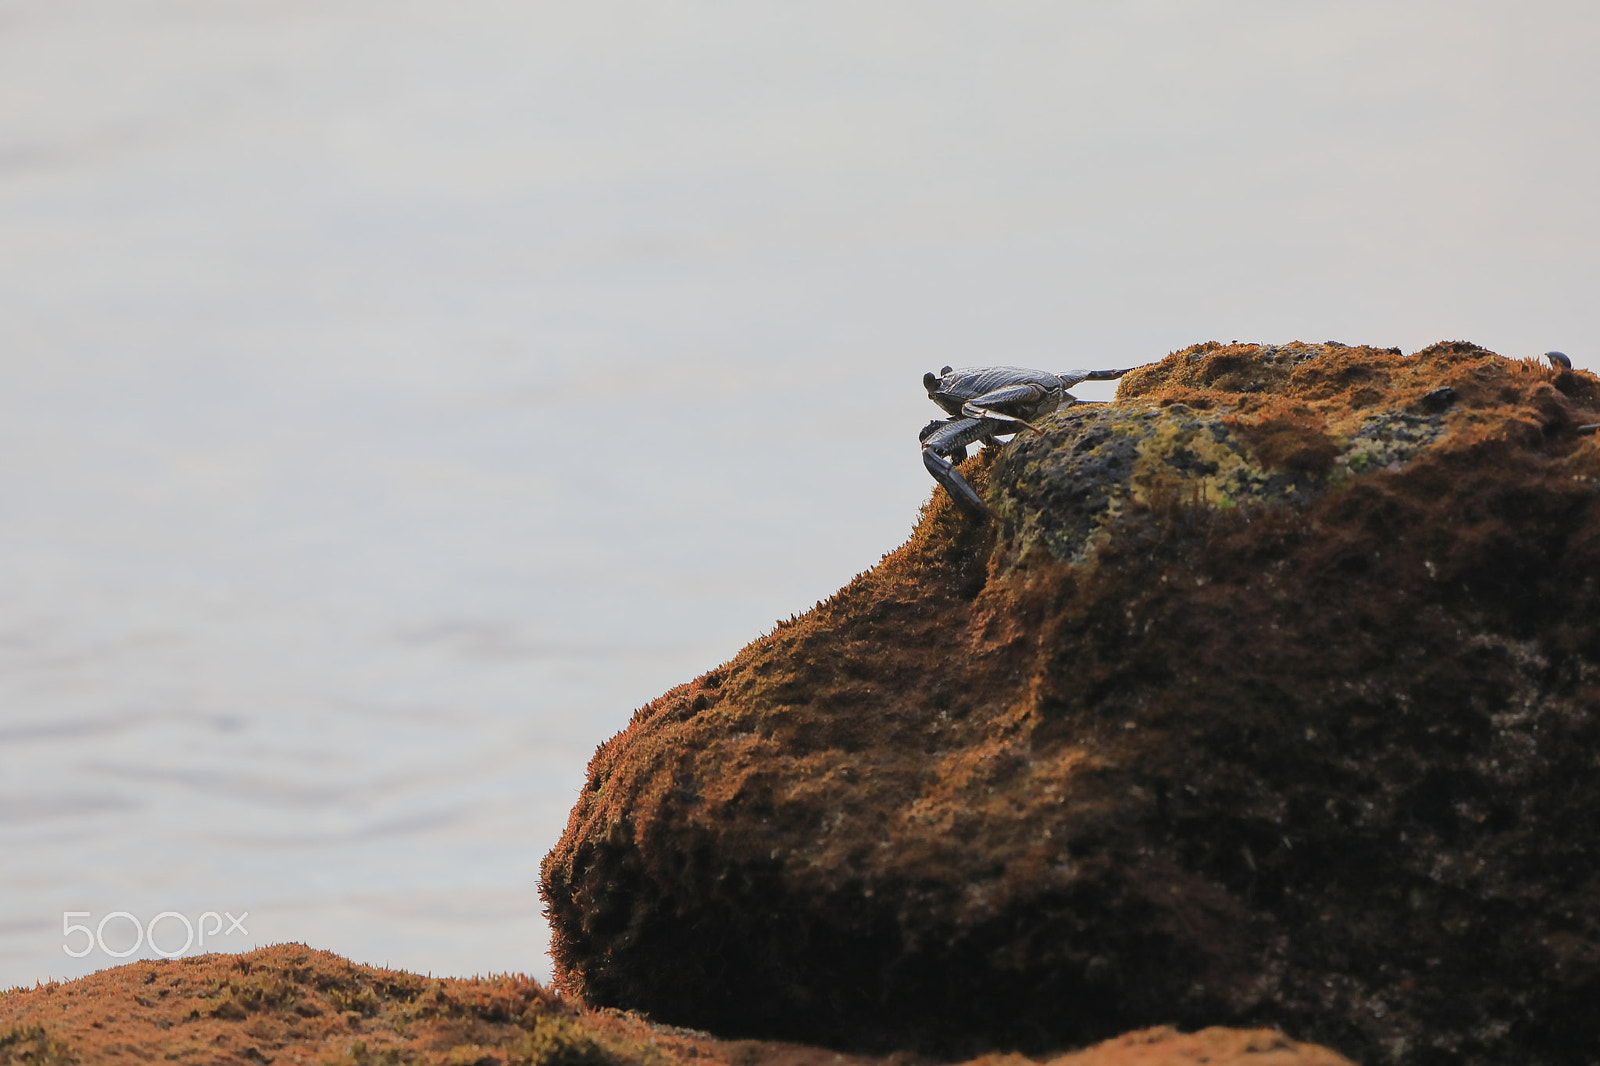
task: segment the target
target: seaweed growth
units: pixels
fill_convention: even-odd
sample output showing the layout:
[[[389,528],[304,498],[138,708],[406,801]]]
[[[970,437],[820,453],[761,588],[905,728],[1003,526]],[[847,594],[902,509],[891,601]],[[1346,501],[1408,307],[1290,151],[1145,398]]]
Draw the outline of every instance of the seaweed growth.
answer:
[[[1600,799],[1600,585],[1600,446],[1576,427],[1600,421],[1600,382],[1453,341],[1413,353],[1335,345],[1197,345],[1125,377],[1114,406],[1073,409],[962,466],[1001,521],[968,523],[937,493],[909,542],[816,609],[757,640],[720,668],[655,700],[597,752],[566,834],[543,866],[560,986],[595,1004],[641,1009],[667,1022],[860,1049],[912,1048],[950,1058],[998,1048],[1043,1052],[1150,1025],[1272,1024],[1370,1063],[1580,1063],[1600,1039]]]

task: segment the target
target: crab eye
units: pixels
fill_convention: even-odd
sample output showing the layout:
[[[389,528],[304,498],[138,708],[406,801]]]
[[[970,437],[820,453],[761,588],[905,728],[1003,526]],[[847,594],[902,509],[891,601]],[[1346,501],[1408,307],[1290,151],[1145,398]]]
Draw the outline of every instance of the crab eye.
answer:
[[[931,393],[937,391],[940,386],[939,380],[931,372],[924,375],[923,382],[926,390]]]
[[[946,365],[942,368],[940,372],[941,376],[949,373],[953,370],[951,366]]]

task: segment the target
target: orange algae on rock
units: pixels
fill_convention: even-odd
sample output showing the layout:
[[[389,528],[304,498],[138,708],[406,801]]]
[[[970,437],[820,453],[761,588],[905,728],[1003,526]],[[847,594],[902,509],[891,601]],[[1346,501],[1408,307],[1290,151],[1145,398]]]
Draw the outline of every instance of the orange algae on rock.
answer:
[[[298,945],[278,945],[249,953],[130,963],[81,979],[0,993],[0,1066],[97,1066],[102,1063],[159,1061],[222,1064],[318,1063],[327,1066],[825,1066],[924,1066],[906,1055],[874,1060],[801,1045],[719,1040],[709,1034],[669,1029],[618,1011],[582,1011],[522,977],[436,978],[353,964],[337,956]],[[1060,1059],[1057,1066],[1127,1064],[1134,1066],[1184,1066],[1201,1060],[1224,1066],[1349,1066],[1323,1049],[1290,1043],[1279,1034],[1215,1031],[1187,1036],[1170,1031],[1135,1034],[1083,1054],[1102,1057]],[[1212,1058],[1194,1058],[1199,1047]]]
[[[617,1040],[604,1047],[577,1020],[579,1011],[527,978],[439,979],[354,964],[336,955],[291,944],[265,948],[243,955],[209,955],[131,963],[75,980],[0,993],[0,1063],[84,1063],[150,1061],[259,1064],[283,1060],[324,1063],[559,1063],[563,1066],[600,1066],[623,1059]]]
[[[1198,345],[1126,376],[1114,405],[1073,407],[962,467],[1000,521],[970,524],[937,492],[910,540],[823,605],[752,644],[726,665],[655,700],[598,751],[565,835],[543,866],[560,985],[591,1003],[645,1010],[661,1021],[866,1049],[913,1047],[947,1058],[1006,1048],[1041,1053],[1152,1025],[1276,1025],[1370,1063],[1580,1063],[1600,1041],[1600,725],[1599,446],[1577,427],[1600,421],[1600,381],[1452,342],[1413,353],[1335,345]]]
[[[1167,1026],[1126,1034],[1085,1050],[1049,1059],[1050,1066],[1223,1066],[1354,1066],[1346,1059],[1326,1049],[1297,1042],[1274,1030],[1239,1030],[1216,1027],[1185,1035]],[[1000,1066],[1001,1061],[1012,1057],[993,1056],[975,1061],[971,1066]]]

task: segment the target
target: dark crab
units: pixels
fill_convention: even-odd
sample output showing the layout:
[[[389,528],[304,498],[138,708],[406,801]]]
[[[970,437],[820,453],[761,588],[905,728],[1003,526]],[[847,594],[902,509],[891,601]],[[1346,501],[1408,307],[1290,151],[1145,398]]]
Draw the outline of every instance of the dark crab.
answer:
[[[950,415],[947,419],[931,421],[919,434],[924,462],[931,475],[963,510],[977,517],[988,517],[990,513],[983,501],[955,469],[955,464],[966,458],[968,445],[979,442],[992,443],[996,437],[1016,433],[1023,427],[1042,433],[1032,422],[1064,406],[1080,402],[1068,390],[1086,380],[1115,380],[1132,370],[1075,370],[1060,374],[1023,368],[1002,366],[953,369],[946,365],[937,376],[929,372],[922,380],[930,398]]]

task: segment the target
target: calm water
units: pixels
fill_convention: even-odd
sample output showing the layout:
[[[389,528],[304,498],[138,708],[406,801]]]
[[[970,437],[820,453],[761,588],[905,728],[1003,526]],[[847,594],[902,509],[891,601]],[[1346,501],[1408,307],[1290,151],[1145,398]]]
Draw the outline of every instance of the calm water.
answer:
[[[440,973],[546,970],[536,866],[563,826],[589,753],[640,705],[830,592],[902,540],[930,488],[911,443],[933,411],[917,382],[944,363],[1127,366],[1201,339],[1333,339],[1407,346],[1463,336],[1516,356],[1558,347],[1593,366],[1598,253],[1595,14],[1570,4],[1191,4],[613,4],[37,0],[0,3],[0,926],[0,985],[86,972],[118,961],[63,931],[63,915],[249,914],[216,948],[298,939],[366,961]],[[111,951],[131,946],[130,921],[113,917],[102,930]],[[182,923],[166,918],[157,944],[181,945]]]

